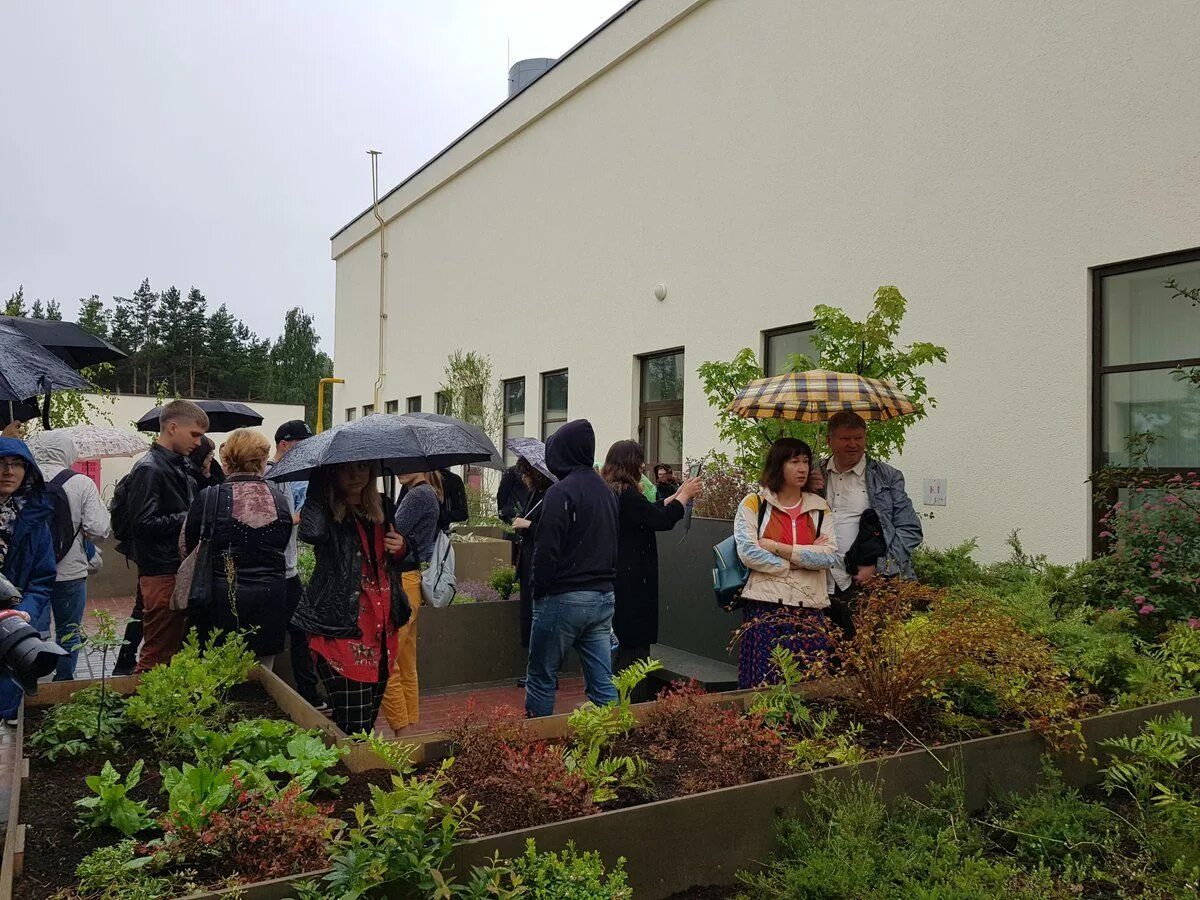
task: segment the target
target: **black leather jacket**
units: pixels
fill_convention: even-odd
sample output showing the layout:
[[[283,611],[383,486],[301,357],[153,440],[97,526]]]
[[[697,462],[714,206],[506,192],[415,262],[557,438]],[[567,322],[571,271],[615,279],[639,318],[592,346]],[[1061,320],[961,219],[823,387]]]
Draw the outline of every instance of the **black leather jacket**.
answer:
[[[353,518],[348,516],[340,523],[335,521],[326,503],[324,488],[318,479],[313,479],[301,516],[298,539],[314,546],[315,568],[303,598],[292,619],[293,626],[312,634],[341,638],[361,638],[358,621],[363,559],[362,547]],[[395,627],[402,627],[410,619],[411,607],[402,587],[400,561],[385,554],[391,590],[391,615]],[[392,520],[392,510],[385,497],[385,523]]]
[[[188,473],[188,464],[185,457],[156,443],[135,465],[129,475],[129,500],[133,514],[133,556],[137,563],[139,574],[145,576],[174,574],[180,566],[179,542],[180,532],[194,496],[194,483]]]

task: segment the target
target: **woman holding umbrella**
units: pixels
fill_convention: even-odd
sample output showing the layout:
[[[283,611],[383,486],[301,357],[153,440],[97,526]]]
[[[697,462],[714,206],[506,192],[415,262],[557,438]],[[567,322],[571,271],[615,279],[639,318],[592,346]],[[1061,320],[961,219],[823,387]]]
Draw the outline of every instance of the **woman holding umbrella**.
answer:
[[[411,610],[402,585],[403,538],[388,524],[384,501],[376,485],[378,471],[370,462],[356,461],[318,467],[311,476],[307,500],[300,516],[299,539],[314,546],[315,566],[308,588],[293,618],[293,624],[307,633],[317,673],[331,701],[335,724],[349,735],[373,729],[397,654],[399,630],[409,621]]]

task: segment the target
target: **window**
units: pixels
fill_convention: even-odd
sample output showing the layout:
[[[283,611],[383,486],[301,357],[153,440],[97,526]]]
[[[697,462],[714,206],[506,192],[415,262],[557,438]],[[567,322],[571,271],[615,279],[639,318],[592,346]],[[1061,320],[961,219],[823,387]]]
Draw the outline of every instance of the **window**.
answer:
[[[345,417],[345,421],[349,422],[355,420],[357,417],[357,407],[351,407],[346,409]]]
[[[546,440],[567,421],[568,407],[568,370],[542,373],[542,439]]]
[[[677,469],[681,468],[683,460],[683,419],[684,355],[682,349],[640,358],[640,416],[639,437],[645,451],[647,461],[652,465],[663,462]]]
[[[764,332],[764,344],[763,367],[765,375],[770,376],[781,374],[791,371],[791,356],[802,355],[816,363],[816,352],[812,339],[815,332],[815,324],[810,322],[783,328],[774,329]]]
[[[1107,465],[1126,466],[1140,462],[1132,458],[1126,441],[1130,436],[1149,433],[1155,438],[1143,460],[1150,474],[1172,474],[1195,470],[1200,461],[1200,389],[1175,377],[1174,369],[1200,367],[1200,311],[1185,298],[1175,298],[1163,283],[1172,278],[1183,288],[1200,288],[1200,250],[1184,252],[1093,269],[1093,366],[1092,423],[1093,470]],[[1115,491],[1109,501],[1118,499]]]
[[[398,414],[399,410],[399,401],[397,400],[386,401],[385,408],[385,412],[388,414]]]
[[[435,395],[435,405],[436,413],[440,415],[450,415],[450,404],[448,395],[444,392],[439,391]]]
[[[407,398],[406,403],[406,412],[410,413],[421,412],[422,410],[422,399],[420,395]]]
[[[525,378],[509,378],[500,385],[504,393],[504,444],[501,448],[504,452],[504,463],[507,467],[517,463],[517,455],[508,449],[508,438],[525,437]]]
[[[374,414],[375,408],[373,404],[365,404],[362,409],[362,413],[364,417]]]

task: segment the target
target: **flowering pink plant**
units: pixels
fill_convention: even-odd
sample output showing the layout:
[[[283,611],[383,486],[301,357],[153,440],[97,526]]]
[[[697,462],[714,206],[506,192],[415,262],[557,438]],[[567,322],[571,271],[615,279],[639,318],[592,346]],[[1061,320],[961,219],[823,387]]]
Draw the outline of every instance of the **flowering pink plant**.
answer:
[[[1192,472],[1157,482],[1144,480],[1134,485],[1129,500],[1116,502],[1103,517],[1101,537],[1109,540],[1114,558],[1120,564],[1112,567],[1109,586],[1123,602],[1131,606],[1157,629],[1172,621],[1196,621],[1200,613],[1200,476]]]

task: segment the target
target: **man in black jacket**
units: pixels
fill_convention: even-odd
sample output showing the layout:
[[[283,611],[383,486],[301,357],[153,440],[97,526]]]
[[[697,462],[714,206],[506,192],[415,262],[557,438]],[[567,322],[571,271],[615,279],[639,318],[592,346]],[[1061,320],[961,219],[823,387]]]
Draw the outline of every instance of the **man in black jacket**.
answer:
[[[529,651],[525,705],[527,718],[553,714],[558,672],[569,648],[575,647],[582,663],[587,697],[598,706],[618,699],[612,680],[610,633],[614,609],[614,584],[617,560],[618,514],[617,497],[594,469],[595,435],[588,420],[577,420],[565,425],[546,442],[547,465],[559,480],[546,493],[534,550],[533,575],[534,609]]]
[[[135,672],[140,673],[169,660],[180,647],[186,633],[186,613],[170,609],[170,601],[180,564],[179,535],[194,495],[194,483],[189,474],[187,455],[198,446],[208,426],[208,417],[202,409],[190,401],[178,400],[165,405],[160,418],[160,433],[156,442],[137,462],[129,474],[128,501],[132,511],[133,541],[132,553],[138,567],[138,587],[143,603],[143,643]]]

